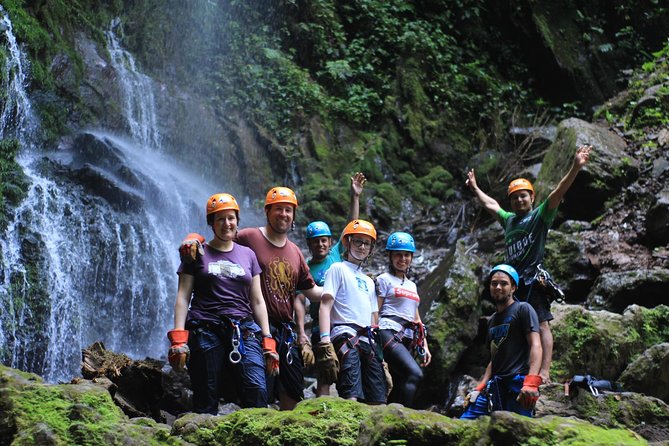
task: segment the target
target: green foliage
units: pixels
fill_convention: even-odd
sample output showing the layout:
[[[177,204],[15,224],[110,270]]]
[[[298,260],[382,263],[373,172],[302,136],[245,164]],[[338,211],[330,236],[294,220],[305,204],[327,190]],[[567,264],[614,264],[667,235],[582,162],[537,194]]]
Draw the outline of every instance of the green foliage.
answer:
[[[27,179],[20,166],[15,160],[17,154],[20,148],[18,140],[12,139],[4,139],[0,141],[0,230],[4,230],[9,220],[10,214],[13,208],[18,205],[25,196],[28,185]]]

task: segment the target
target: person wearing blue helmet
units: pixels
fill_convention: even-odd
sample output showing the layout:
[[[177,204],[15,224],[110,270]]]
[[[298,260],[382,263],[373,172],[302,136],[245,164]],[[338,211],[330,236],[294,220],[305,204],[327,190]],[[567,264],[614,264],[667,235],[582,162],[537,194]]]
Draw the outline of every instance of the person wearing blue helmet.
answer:
[[[519,282],[519,275],[511,265],[501,264],[491,269],[489,276],[491,297],[496,307],[496,312],[489,318],[487,332],[487,343],[490,349],[491,357],[485,372],[476,388],[465,397],[466,409],[461,419],[475,419],[496,410],[512,411],[529,417],[533,416],[534,407],[539,397],[539,387],[543,381],[539,374],[542,360],[542,348],[539,333],[539,320],[536,312],[529,303],[516,300],[514,296]]]
[[[332,233],[328,224],[323,221],[313,221],[306,227],[306,241],[312,257],[306,262],[314,279],[319,286],[323,286],[325,279],[325,274],[334,263],[341,262],[344,249],[341,239],[333,246]],[[299,343],[305,365],[313,364],[314,360],[311,345],[316,345],[320,342],[319,331],[319,314],[320,304],[316,302],[310,302],[309,313],[312,319],[312,326],[311,339],[305,335],[299,336]],[[366,179],[363,173],[357,172],[351,177],[350,194],[349,221],[359,219],[359,210],[360,196],[363,190]],[[316,391],[317,396],[329,395],[330,385],[317,380]]]
[[[389,271],[378,276],[376,282],[379,311],[379,337],[383,350],[384,359],[389,366],[393,379],[394,389],[389,399],[412,408],[417,388],[423,377],[422,367],[427,366],[431,360],[431,355],[427,344],[425,327],[422,323],[418,310],[420,300],[415,283],[407,277],[416,248],[414,238],[406,232],[395,232],[389,236],[386,246],[389,258]],[[420,365],[415,361],[414,356],[418,359]]]
[[[576,152],[570,169],[544,200],[535,207],[535,195],[533,185],[525,178],[517,178],[510,182],[507,192],[512,212],[505,211],[495,199],[487,195],[479,188],[473,168],[468,172],[466,183],[486,211],[504,227],[506,251],[506,262],[516,268],[520,277],[516,295],[520,300],[529,302],[537,312],[540,322],[540,334],[543,356],[540,374],[545,382],[549,382],[553,347],[553,337],[549,322],[554,318],[550,310],[553,295],[562,293],[546,270],[542,268],[545,246],[549,229],[555,219],[559,205],[580,171],[588,162],[592,147],[588,145],[581,145]]]

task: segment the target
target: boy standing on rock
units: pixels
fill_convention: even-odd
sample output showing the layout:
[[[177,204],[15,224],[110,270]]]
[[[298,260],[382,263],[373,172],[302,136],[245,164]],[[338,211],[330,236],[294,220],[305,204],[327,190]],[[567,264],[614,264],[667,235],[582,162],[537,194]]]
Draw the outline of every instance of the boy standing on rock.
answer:
[[[541,267],[548,231],[557,213],[558,206],[582,167],[587,163],[592,147],[588,145],[582,145],[577,150],[571,168],[545,200],[540,203],[538,207],[533,209],[535,197],[533,185],[524,178],[515,179],[509,184],[508,191],[512,212],[504,211],[497,201],[487,195],[478,187],[473,168],[467,175],[466,185],[473,191],[479,201],[490,214],[504,226],[506,250],[506,262],[517,270],[520,276],[517,293],[519,299],[530,303],[539,316],[541,342],[543,353],[540,374],[544,382],[550,382],[550,368],[552,359],[553,339],[549,323],[553,316],[550,311],[550,299],[547,289],[541,286],[540,273],[545,274],[543,278],[551,279]]]

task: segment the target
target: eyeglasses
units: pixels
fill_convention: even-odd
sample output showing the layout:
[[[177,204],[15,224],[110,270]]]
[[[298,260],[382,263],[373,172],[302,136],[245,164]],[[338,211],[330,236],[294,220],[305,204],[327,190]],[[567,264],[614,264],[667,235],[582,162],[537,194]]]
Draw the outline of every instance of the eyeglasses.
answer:
[[[356,238],[351,238],[351,242],[354,246],[359,248],[362,247],[371,247],[373,242]]]

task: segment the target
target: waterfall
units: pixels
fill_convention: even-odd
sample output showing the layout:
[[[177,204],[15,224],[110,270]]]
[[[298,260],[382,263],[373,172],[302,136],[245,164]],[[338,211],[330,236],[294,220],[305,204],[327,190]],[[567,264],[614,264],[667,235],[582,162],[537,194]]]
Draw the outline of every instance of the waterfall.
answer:
[[[27,68],[24,55],[16,43],[8,15],[0,8],[3,37],[0,44],[8,46],[8,67],[3,70],[2,84],[11,98],[3,107],[0,136],[20,139],[21,151],[17,160],[31,183],[26,198],[16,209],[0,241],[0,359],[5,365],[40,374],[53,383],[79,374],[81,349],[98,339],[111,349],[136,358],[164,356],[167,348],[165,333],[172,325],[173,305],[177,287],[178,243],[185,233],[194,230],[209,235],[204,221],[204,204],[209,194],[225,190],[219,185],[206,184],[199,174],[166,155],[157,129],[152,80],[138,71],[133,58],[120,45],[113,31],[117,21],[107,34],[107,44],[118,79],[125,94],[125,115],[129,127],[127,138],[102,130],[81,132],[67,149],[48,152],[36,146],[33,130],[37,127],[27,92]]]
[[[152,79],[138,71],[134,57],[121,46],[116,35],[116,30],[120,30],[120,20],[117,18],[112,21],[110,28],[105,34],[112,65],[119,76],[124,98],[125,115],[128,122],[131,137],[141,145],[146,147],[161,148],[161,138],[158,130],[153,89],[152,84]]]

